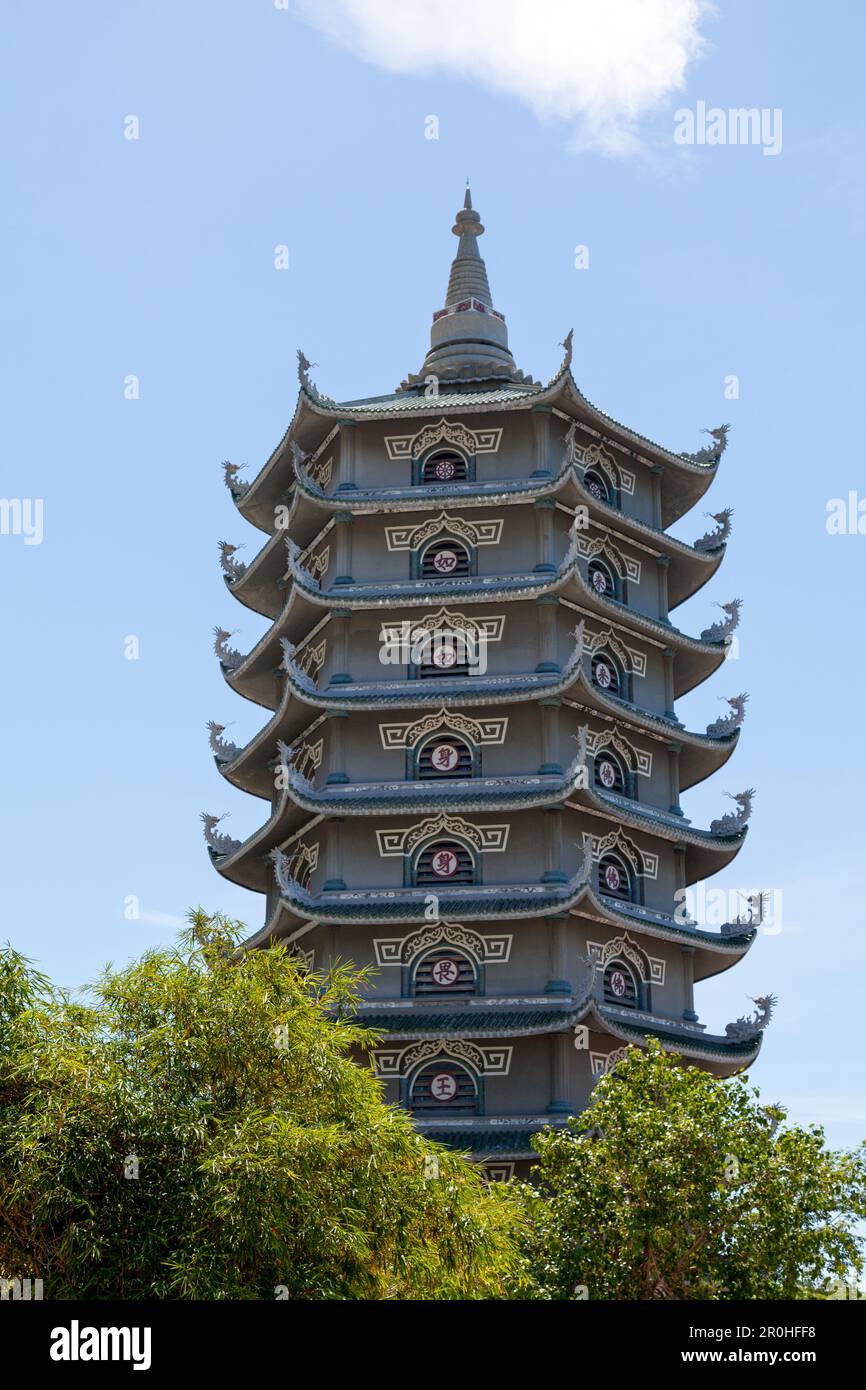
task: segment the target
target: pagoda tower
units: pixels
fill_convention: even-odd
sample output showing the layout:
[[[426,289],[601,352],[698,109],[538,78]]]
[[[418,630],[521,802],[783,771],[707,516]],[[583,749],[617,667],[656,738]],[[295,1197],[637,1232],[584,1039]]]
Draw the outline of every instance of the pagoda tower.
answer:
[[[245,655],[219,627],[215,645],[227,686],[268,712],[264,726],[243,748],[210,724],[211,747],[224,780],[266,803],[250,836],[236,842],[203,815],[210,856],[223,877],[265,895],[265,921],[249,946],[282,940],[316,971],[338,958],[376,969],[359,1015],[384,1036],[374,1059],[388,1098],[409,1108],[422,1132],[472,1154],[497,1179],[527,1170],[533,1132],[584,1108],[594,1084],[630,1045],[655,1036],[669,1050],[719,1076],[742,1070],[757,1056],[773,997],[719,1035],[709,1034],[695,1011],[694,985],[740,961],[757,935],[752,912],[712,931],[689,916],[686,889],[728,865],[743,844],[753,791],[739,795],[736,810],[701,829],[686,818],[679,796],[723,767],[737,744],[747,696],[730,699],[731,713],[703,732],[686,729],[675,703],[726,661],[740,601],[723,604],[724,618],[695,637],[675,627],[669,614],[713,577],[725,553],[730,511],[691,546],[666,530],[699,502],[713,481],[728,438],[724,425],[697,454],[671,452],[604,414],[584,397],[571,373],[572,333],[558,373],[545,385],[517,370],[503,314],[494,307],[478,240],[484,230],[468,190],[452,231],[459,238],[443,307],[434,312],[428,356],[393,394],[339,403],[319,392],[300,352],[298,404],[286,434],[252,483],[224,464],[227,485],[240,515],[266,538],[248,566],[227,541],[219,549],[231,595],[270,624]]]

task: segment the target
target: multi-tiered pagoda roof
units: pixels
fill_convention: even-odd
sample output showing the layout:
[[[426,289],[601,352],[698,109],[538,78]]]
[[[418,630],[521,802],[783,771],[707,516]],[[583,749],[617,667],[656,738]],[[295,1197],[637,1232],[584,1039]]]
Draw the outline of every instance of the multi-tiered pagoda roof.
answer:
[[[391,1095],[414,1111],[420,1127],[489,1161],[499,1177],[530,1156],[531,1132],[578,1109],[627,1044],[655,1036],[668,1048],[721,1075],[739,1070],[756,1057],[772,1001],[718,1035],[707,1034],[694,1009],[693,984],[735,964],[750,949],[756,930],[747,913],[714,930],[689,916],[687,889],[730,864],[744,842],[753,791],[740,794],[737,810],[705,827],[691,825],[679,796],[724,766],[737,744],[747,696],[730,699],[731,713],[702,732],[684,728],[674,702],[724,666],[739,617],[739,599],[698,634],[676,626],[669,614],[716,575],[731,527],[727,510],[690,546],[666,531],[701,499],[715,478],[728,435],[723,425],[696,454],[674,452],[630,430],[586,400],[571,374],[571,332],[557,376],[543,386],[515,366],[504,317],[494,306],[478,242],[483,229],[468,192],[453,229],[459,244],[424,363],[390,395],[339,403],[319,392],[301,352],[295,414],[280,444],[251,483],[226,464],[226,481],[240,516],[266,534],[261,550],[246,567],[228,542],[221,546],[225,582],[235,597],[269,626],[243,653],[220,627],[215,646],[228,687],[270,712],[256,736],[237,747],[213,723],[210,744],[225,781],[269,803],[257,829],[236,842],[203,817],[211,855],[221,875],[266,896],[265,922],[249,945],[283,939],[317,970],[338,956],[379,971],[360,1016],[384,1036],[375,1064]]]

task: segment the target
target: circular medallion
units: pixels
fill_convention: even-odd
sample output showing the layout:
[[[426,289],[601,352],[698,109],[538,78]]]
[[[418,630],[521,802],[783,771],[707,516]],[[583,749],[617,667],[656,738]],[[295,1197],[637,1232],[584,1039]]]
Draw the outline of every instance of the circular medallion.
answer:
[[[457,965],[453,960],[445,958],[436,961],[432,968],[431,974],[434,984],[443,987],[452,985],[457,981],[459,973]]]
[[[447,669],[453,666],[457,660],[456,644],[452,643],[437,642],[434,647],[432,658],[432,662],[434,666],[440,669]]]
[[[455,474],[455,465],[451,460],[443,459],[436,461],[434,468],[434,474],[437,480],[446,481],[452,479]]]
[[[618,891],[621,886],[621,873],[615,865],[606,865],[604,875],[605,884],[610,891]]]
[[[599,763],[598,773],[599,779],[604,787],[611,789],[615,786],[616,780],[616,771],[612,763],[609,760],[605,759]]]
[[[458,558],[455,552],[449,549],[438,550],[433,559],[433,567],[437,573],[444,574],[450,574],[456,567],[458,562]]]
[[[453,744],[444,743],[438,745],[432,752],[431,761],[434,768],[438,771],[448,772],[452,771],[457,767],[459,760],[459,751]]]
[[[609,977],[609,982],[612,993],[617,997],[621,998],[625,996],[627,991],[627,985],[625,977],[621,970],[614,970]]]
[[[595,498],[602,501],[606,500],[601,485],[594,479],[590,479],[585,484],[587,491]]]
[[[601,687],[607,689],[613,684],[613,676],[610,668],[605,662],[601,661],[596,664],[595,673],[595,679],[597,684]]]
[[[603,594],[607,592],[608,588],[608,583],[607,578],[603,570],[597,568],[592,571],[592,584],[596,591]]]
[[[436,875],[443,878],[453,876],[458,867],[457,855],[451,850],[440,850],[433,855],[431,867]]]
[[[457,1096],[458,1085],[454,1076],[449,1073],[438,1073],[431,1080],[431,1094],[434,1100],[444,1103],[452,1101]]]

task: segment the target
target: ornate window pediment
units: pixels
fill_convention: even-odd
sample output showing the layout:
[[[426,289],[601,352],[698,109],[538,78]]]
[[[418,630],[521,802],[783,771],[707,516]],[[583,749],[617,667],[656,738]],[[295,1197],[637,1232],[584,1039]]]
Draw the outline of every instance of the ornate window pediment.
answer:
[[[477,853],[488,852],[502,852],[506,849],[510,828],[508,824],[478,826],[460,817],[450,816],[444,813],[434,817],[429,817],[403,829],[376,831],[380,857],[415,854],[419,847],[436,838],[444,837],[461,839]]]
[[[380,724],[379,728],[383,749],[413,749],[428,735],[443,729],[453,730],[477,746],[504,744],[508,725],[508,716],[474,719],[458,711],[451,712],[444,706],[435,712],[410,722]]]
[[[597,969],[604,970],[612,959],[623,958],[628,960],[635,969],[639,979],[648,984],[664,985],[665,979],[666,963],[664,959],[650,956],[631,939],[627,932],[604,943],[587,941],[587,951],[591,960]]]
[[[606,649],[616,657],[626,672],[643,677],[646,673],[646,656],[643,652],[625,645],[618,637],[612,627],[594,633],[584,630],[584,649],[592,655]]]
[[[639,583],[642,569],[641,562],[630,557],[624,553],[614,544],[609,536],[603,535],[591,538],[578,533],[576,537],[577,554],[588,561],[603,556],[614,568],[620,579]]]
[[[513,937],[509,935],[488,935],[479,933],[458,923],[441,921],[402,937],[378,939],[374,941],[377,964],[381,966],[411,966],[423,952],[428,951],[440,944],[449,944],[465,952],[480,965],[490,963],[506,963],[509,958]]]
[[[438,423],[426,425],[414,434],[386,436],[385,441],[388,457],[393,461],[406,461],[419,457],[440,443],[451,444],[471,455],[498,452],[503,432],[502,428],[487,428],[472,430],[460,421],[452,422],[442,418]]]
[[[509,1074],[513,1051],[513,1047],[500,1044],[482,1044],[459,1038],[425,1040],[400,1047],[377,1049],[372,1056],[376,1075],[382,1079],[411,1077],[417,1068],[434,1059],[447,1058],[463,1062],[478,1076],[505,1076]]]
[[[445,532],[460,538],[474,547],[499,544],[504,523],[502,519],[471,521],[461,516],[453,516],[443,510],[436,516],[416,525],[389,526],[385,528],[387,546],[389,551],[415,550],[428,541]]]
[[[608,748],[614,749],[623,759],[629,771],[645,776],[650,776],[652,765],[652,754],[635,748],[618,724],[613,725],[599,732],[587,731],[587,751],[595,756]]]
[[[599,862],[605,854],[609,853],[623,857],[635,875],[655,879],[658,871],[658,855],[650,852],[642,851],[624,832],[621,827],[618,826],[603,837],[594,835],[584,836],[584,845],[587,839],[591,840],[592,861]]]

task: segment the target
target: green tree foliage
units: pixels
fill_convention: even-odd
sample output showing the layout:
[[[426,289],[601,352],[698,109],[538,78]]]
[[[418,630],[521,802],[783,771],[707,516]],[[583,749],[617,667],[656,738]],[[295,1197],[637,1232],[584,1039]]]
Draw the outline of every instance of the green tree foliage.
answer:
[[[419,1137],[405,1113],[385,1105],[370,1066],[357,1066],[375,1038],[352,1021],[361,977],[342,967],[324,977],[305,974],[283,948],[239,953],[240,926],[197,911],[175,950],[151,952],[127,968],[108,968],[82,1003],[54,990],[15,952],[0,953],[0,1273],[7,1278],[43,1278],[46,1298],[252,1299],[281,1297],[316,1298],[494,1297],[514,1281],[513,1203],[503,1190],[488,1192],[469,1163]]]
[[[848,1154],[828,1151],[821,1128],[782,1127],[783,1110],[765,1107],[741,1077],[725,1082],[697,1069],[681,1067],[653,1041],[646,1052],[634,1048],[595,1088],[593,1105],[564,1130],[537,1136],[539,1188],[522,1190],[527,1214],[526,1252],[539,1296],[554,1299],[792,1299],[816,1297],[833,1279],[854,1281],[863,1265],[854,1227],[866,1214],[866,1150]]]

